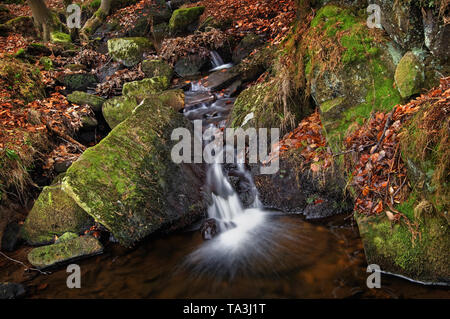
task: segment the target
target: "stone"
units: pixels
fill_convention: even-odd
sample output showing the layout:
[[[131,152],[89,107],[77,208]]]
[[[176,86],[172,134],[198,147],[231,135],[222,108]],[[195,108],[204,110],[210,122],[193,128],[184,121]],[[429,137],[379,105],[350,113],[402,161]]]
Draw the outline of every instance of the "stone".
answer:
[[[170,138],[175,128],[190,127],[190,123],[178,112],[155,97],[150,97],[143,100],[130,116],[118,125],[98,144],[86,150],[68,170],[63,180],[63,188],[87,213],[104,226],[125,246],[130,246],[151,233],[162,229],[171,230],[188,225],[204,213],[205,207],[200,189],[204,183],[202,165],[176,164],[171,159],[172,148],[176,143]]]
[[[80,258],[100,254],[103,252],[103,246],[98,240],[91,236],[82,236],[65,240],[51,245],[39,247],[32,249],[27,256],[28,260],[33,266],[41,269],[67,262]]]
[[[169,27],[171,32],[185,32],[189,26],[196,23],[205,10],[205,7],[199,6],[200,7],[181,8],[174,11],[170,19],[169,23]]]
[[[238,45],[233,51],[232,59],[233,63],[237,64],[239,63],[253,51],[253,50],[262,45],[263,42],[262,42],[261,38],[254,34],[249,34],[244,37]]]
[[[204,240],[210,240],[214,238],[219,232],[218,226],[216,221],[214,218],[210,218],[210,219],[205,220],[202,224],[200,231]]]
[[[62,75],[56,79],[65,86],[67,90],[72,91],[81,91],[85,90],[90,87],[95,85],[97,83],[97,79],[95,75],[90,73],[67,73]]]
[[[173,73],[173,68],[167,63],[162,60],[145,60],[143,61],[142,62],[142,70],[144,73],[146,77],[150,78],[155,77],[162,76],[166,77],[169,81],[172,79]]]
[[[200,74],[201,69],[208,63],[208,59],[205,58],[198,55],[189,55],[191,56],[184,57],[178,60],[175,65],[174,69],[176,74],[181,77],[185,77],[194,76]]]
[[[45,187],[39,196],[25,221],[21,231],[21,237],[31,245],[38,245],[47,244],[53,242],[55,236],[60,236],[66,232],[81,233],[93,224],[92,218],[69,196],[65,192],[61,190],[61,186],[59,182],[53,185]]]
[[[201,80],[201,84],[205,87],[212,91],[215,91],[220,90],[226,87],[237,79],[240,75],[239,73],[232,69],[224,69],[222,70],[216,71],[212,73],[207,77]]]
[[[68,241],[79,237],[79,235],[71,232],[67,232],[65,233],[56,239],[55,244],[60,243]]]
[[[169,82],[167,78],[159,76],[161,77],[148,78],[138,81],[128,82],[123,85],[122,94],[126,96],[136,98],[139,102],[149,95],[163,91],[169,87]]]
[[[22,284],[5,282],[0,282],[0,300],[9,299],[14,299],[23,296],[26,292],[24,287]]]
[[[395,82],[398,90],[400,94],[403,98],[407,98],[415,94],[420,93],[421,87],[423,83],[424,79],[424,72],[423,67],[418,58],[414,54],[413,52],[407,52],[402,58],[397,66],[395,73]]]
[[[143,60],[143,53],[150,50],[154,48],[152,43],[146,38],[142,37],[131,37],[127,38],[117,38],[108,40],[107,44],[109,53],[113,58],[116,61],[120,62],[127,67],[131,67],[137,64]]]
[[[135,98],[131,97],[123,96],[114,97],[107,100],[103,105],[102,112],[105,119],[111,129],[112,129],[131,115],[133,111],[138,105]]]
[[[215,101],[215,96],[209,92],[205,91],[205,92],[200,91],[202,92],[189,92],[185,97],[185,107],[188,108],[199,104],[206,103],[210,103]]]
[[[86,104],[90,106],[94,112],[100,112],[102,109],[103,104],[105,101],[105,99],[101,97],[95,95],[80,91],[75,91],[73,92],[67,96],[67,100],[72,103],[80,105],[86,105]]]

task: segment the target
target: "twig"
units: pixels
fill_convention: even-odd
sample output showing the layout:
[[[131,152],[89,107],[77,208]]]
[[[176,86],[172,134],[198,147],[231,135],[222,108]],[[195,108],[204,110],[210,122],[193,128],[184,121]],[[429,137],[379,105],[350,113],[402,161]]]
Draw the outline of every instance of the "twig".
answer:
[[[398,189],[396,190],[392,196],[392,198],[395,198],[396,195],[402,187],[403,187],[407,180],[406,176],[404,180]]]
[[[391,126],[392,122],[392,118],[396,109],[395,106],[389,114],[384,127],[383,132],[378,142],[375,146],[370,152],[370,154],[372,154],[376,151],[383,141],[384,140],[387,129]]]
[[[352,152],[360,152],[367,148],[372,146],[376,144],[377,143],[373,143],[371,144],[365,145],[360,147],[357,149],[352,149],[348,150],[335,154],[333,154],[333,158],[334,157],[346,154]]]
[[[65,134],[57,129],[52,127],[51,126],[49,123],[46,123],[46,126],[48,130],[54,133],[65,140],[72,144],[73,144],[79,148],[82,152],[86,150],[86,147],[72,138],[66,134]]]
[[[30,270],[32,271],[36,271],[42,274],[47,275],[52,274],[49,272],[42,271],[39,269],[31,267],[26,267],[28,266],[24,263],[18,260],[16,260],[8,256],[2,252],[0,250],[0,255],[1,255],[7,259],[11,261],[19,264],[23,266],[24,266],[26,271]]]

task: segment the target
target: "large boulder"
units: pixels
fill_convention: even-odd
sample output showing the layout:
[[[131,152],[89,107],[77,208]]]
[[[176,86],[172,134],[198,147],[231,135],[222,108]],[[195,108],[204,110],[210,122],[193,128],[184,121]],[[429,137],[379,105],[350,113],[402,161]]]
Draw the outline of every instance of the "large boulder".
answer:
[[[138,104],[135,98],[126,96],[120,96],[118,97],[114,97],[107,100],[103,105],[102,112],[104,117],[110,128],[113,128],[130,116],[131,114]]]
[[[189,26],[194,24],[198,22],[199,18],[203,13],[205,11],[205,7],[199,6],[200,7],[181,8],[174,11],[171,18],[169,22],[169,27],[171,32],[182,32],[186,31]]]
[[[146,78],[142,80],[138,81],[134,81],[125,83],[122,90],[123,95],[126,96],[136,98],[139,102],[143,100],[148,95],[163,91],[169,87],[169,80],[165,77],[160,76],[158,77],[150,78]]]
[[[99,254],[103,252],[103,247],[98,240],[91,236],[90,235],[73,238],[71,237],[67,239],[51,245],[35,248],[30,251],[28,255],[28,261],[34,266],[41,269],[67,262],[80,258]]]
[[[363,18],[355,16],[349,10],[332,5],[327,5],[318,11],[316,17],[312,20],[310,29],[304,40],[308,50],[305,72],[313,99],[319,105],[322,123],[325,129],[328,143],[335,153],[342,151],[342,142],[345,135],[350,132],[355,122],[361,124],[374,111],[383,111],[390,110],[402,100],[400,95],[394,86],[394,77],[395,65],[393,55],[394,47],[388,43],[383,43],[383,39],[374,38],[378,35],[368,36],[366,31],[367,27]],[[340,63],[334,67],[329,66],[326,61],[319,62],[321,53],[316,44],[327,40],[337,46],[335,51],[339,53]]]
[[[115,61],[121,62],[123,64],[128,67],[131,67],[137,64],[143,60],[143,52],[153,49],[153,45],[148,39],[141,37],[131,37],[127,38],[117,38],[108,40],[107,44],[108,46],[108,51]]]
[[[418,58],[410,51],[405,54],[400,61],[396,69],[395,74],[395,82],[398,90],[400,94],[403,98],[407,98],[415,94],[420,93],[421,88],[424,80],[424,70],[423,66]]]
[[[97,83],[97,79],[95,75],[90,73],[84,72],[80,72],[78,73],[65,73],[60,75],[57,80],[65,86],[67,90],[72,91],[82,91],[88,88],[93,86]]]
[[[102,106],[105,101],[105,99],[101,97],[95,95],[80,91],[75,91],[73,92],[67,96],[67,100],[72,103],[80,105],[89,105],[92,109],[92,110],[96,112],[100,112],[102,110]]]
[[[85,151],[82,155],[68,170],[63,180],[63,189],[89,214],[97,221],[106,227],[124,246],[130,246],[147,235],[163,229],[174,229],[185,226],[203,214],[205,208],[200,189],[204,182],[202,175],[194,174],[193,170],[201,169],[197,166],[175,164],[171,159],[171,149],[175,143],[170,139],[173,129],[191,126],[181,114],[156,98],[147,98],[136,108],[130,117],[115,127],[105,139],[95,146]]]
[[[59,236],[67,232],[72,232],[80,234],[87,229],[93,224],[93,220],[82,208],[77,205],[75,201],[62,190],[59,183],[54,185],[45,187],[39,196],[27,217],[21,231],[21,237],[27,241],[30,245],[40,245],[50,243],[54,241],[55,236]]]

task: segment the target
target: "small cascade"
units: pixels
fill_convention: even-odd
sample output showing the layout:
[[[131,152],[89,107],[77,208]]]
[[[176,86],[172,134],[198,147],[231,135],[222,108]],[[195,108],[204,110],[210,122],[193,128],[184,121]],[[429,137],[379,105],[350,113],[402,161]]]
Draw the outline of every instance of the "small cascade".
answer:
[[[211,51],[210,53],[211,59],[211,63],[213,68],[210,71],[212,72],[224,69],[230,68],[234,65],[231,63],[225,64],[221,56],[215,51]]]

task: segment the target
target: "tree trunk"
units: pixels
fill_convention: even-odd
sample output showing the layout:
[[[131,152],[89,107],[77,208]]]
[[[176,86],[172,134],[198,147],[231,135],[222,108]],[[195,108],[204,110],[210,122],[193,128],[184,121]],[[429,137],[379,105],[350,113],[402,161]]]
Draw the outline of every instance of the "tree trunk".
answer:
[[[45,42],[49,40],[51,24],[51,14],[44,1],[45,0],[26,0],[32,12],[33,19],[38,27],[42,33],[42,37]]]
[[[85,40],[88,40],[90,34],[92,34],[105,20],[108,15],[109,15],[111,7],[111,0],[101,0],[101,4],[99,8],[87,22],[86,22],[81,31],[80,34]]]

